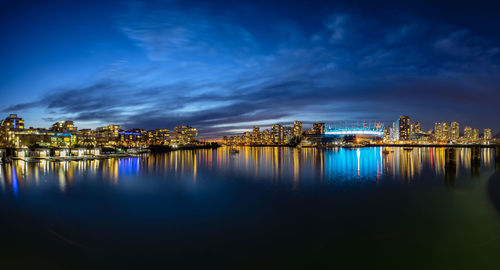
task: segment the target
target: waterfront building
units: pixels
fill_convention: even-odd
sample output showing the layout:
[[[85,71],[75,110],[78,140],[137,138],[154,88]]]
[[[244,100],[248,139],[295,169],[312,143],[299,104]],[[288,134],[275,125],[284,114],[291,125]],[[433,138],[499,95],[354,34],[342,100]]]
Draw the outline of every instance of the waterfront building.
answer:
[[[77,143],[77,139],[76,135],[69,133],[62,133],[54,132],[50,130],[29,128],[21,131],[13,131],[9,132],[9,137],[12,143],[9,146],[25,148],[28,147],[69,147]]]
[[[324,135],[325,129],[325,123],[314,123],[313,125],[313,129],[312,129],[314,133],[314,134],[319,135]]]
[[[472,136],[472,140],[479,140],[479,129],[473,129]]]
[[[415,122],[414,125],[414,134],[418,134],[422,133],[421,129],[421,125],[420,122]]]
[[[450,137],[450,126],[447,122],[443,122],[445,123],[442,123],[442,135],[441,140],[446,141],[446,142],[449,141]]]
[[[397,121],[393,123],[391,131],[391,140],[394,141],[399,141],[399,121]]]
[[[297,138],[301,138],[302,134],[302,122],[298,121],[294,121],[293,130],[293,136]]]
[[[284,126],[283,129],[283,142],[284,144],[288,144],[292,143],[294,136],[294,127],[290,126]]]
[[[241,139],[242,139],[242,142],[248,145],[252,142],[252,136],[251,132],[244,132]]]
[[[435,141],[439,141],[443,139],[443,127],[441,123],[435,123],[434,126],[434,139]]]
[[[134,147],[145,146],[147,141],[147,132],[144,131],[146,130],[140,129],[131,129],[129,130],[120,130],[118,133],[118,140],[120,145],[130,147]]]
[[[260,127],[258,126],[253,126],[252,134],[251,135],[253,144],[254,143],[261,143],[261,136]]]
[[[283,140],[283,129],[281,124],[276,124],[271,127],[271,129],[270,134],[272,143],[277,144],[281,144]]]
[[[189,126],[178,126],[174,127],[174,132],[171,137],[172,137],[172,144],[178,144],[182,145],[195,143],[197,141],[196,139],[198,134],[197,129]]]
[[[80,129],[82,130],[78,130],[76,135],[77,137],[78,144],[86,146],[95,145],[96,145],[96,138],[95,133],[93,130],[89,129]]]
[[[269,129],[267,129],[262,132],[262,142],[265,144],[270,144],[271,142],[271,134]]]
[[[74,134],[77,132],[77,128],[74,126],[74,122],[72,121],[66,120],[68,121],[60,121],[53,124],[50,130],[55,132],[64,133],[70,133]]]
[[[232,136],[229,138],[229,142],[232,144],[238,144],[242,141],[241,140],[239,136]]]
[[[16,115],[18,114],[10,114],[9,116],[4,119],[0,125],[0,145],[7,146],[15,146],[17,142],[16,141],[17,138],[15,138],[14,133],[20,131],[24,130],[24,120],[21,118]]]
[[[384,142],[390,141],[391,130],[390,130],[391,128],[390,127],[386,127],[383,132],[384,141],[386,141]]]
[[[338,122],[329,124],[326,128],[324,136],[317,136],[317,142],[324,145],[328,145],[348,143],[363,144],[377,142],[381,142],[384,137],[384,128],[383,123],[371,121],[355,121],[350,122],[344,121],[346,122]],[[388,134],[386,134],[385,139],[388,140]]]
[[[56,147],[99,146],[130,146],[165,145],[169,145],[173,139],[176,144],[182,145],[196,143],[196,138],[198,134],[196,129],[188,126],[176,126],[173,133],[166,129],[159,129],[148,131],[141,129],[122,130],[119,125],[110,125],[96,128],[95,130],[89,129],[78,130],[74,124],[74,122],[69,120],[56,122],[49,129],[39,128],[24,129],[24,120],[15,114],[11,114],[4,120],[0,121],[0,146],[9,147],[28,147],[32,148],[51,147]]]
[[[458,140],[460,136],[460,132],[459,123],[457,122],[453,122],[451,123],[450,136],[450,140],[455,141],[457,141]]]
[[[409,140],[410,136],[410,117],[405,115],[403,115],[399,117],[398,122],[399,140],[404,141],[405,141]]]
[[[464,139],[467,141],[469,141],[473,139],[473,131],[471,127],[470,126],[466,126],[464,129]]]
[[[170,142],[171,138],[171,134],[169,130],[167,129],[154,129],[156,130],[149,131],[148,138],[150,144],[153,145],[168,145]]]
[[[119,125],[107,125],[109,126],[102,127],[98,127],[95,131],[95,135],[97,144],[100,145],[115,145],[118,143],[119,139],[119,132],[121,129]]]
[[[490,128],[486,128],[485,130],[484,128],[484,132],[483,136],[484,140],[491,140],[492,138],[492,133]]]
[[[7,131],[20,131],[24,130],[24,120],[21,118],[16,114],[10,114],[8,117],[3,120],[1,125],[1,129]]]

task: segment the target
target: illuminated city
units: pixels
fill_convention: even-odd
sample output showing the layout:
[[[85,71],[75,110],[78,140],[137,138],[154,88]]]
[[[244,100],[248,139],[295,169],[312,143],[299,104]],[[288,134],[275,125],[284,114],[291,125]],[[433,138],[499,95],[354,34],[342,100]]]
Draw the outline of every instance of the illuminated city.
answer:
[[[1,0],[0,7],[0,269],[356,269],[500,269],[500,34],[500,1],[482,0],[355,0],[237,0]]]
[[[294,121],[293,126],[278,124],[272,125],[271,129],[260,130],[260,126],[254,126],[251,132],[245,132],[240,136],[223,136],[223,143],[230,145],[272,146],[273,145],[326,147],[343,146],[355,146],[359,147],[373,145],[389,145],[393,146],[402,145],[425,146],[452,146],[456,145],[467,146],[487,146],[496,144],[500,141],[492,136],[492,130],[486,127],[482,133],[477,129],[473,129],[469,126],[464,127],[463,132],[460,131],[460,126],[458,122],[446,123],[436,123],[433,130],[422,131],[420,122],[410,123],[410,117],[403,115],[394,122],[388,125],[375,121],[371,122],[363,121],[348,121],[332,124],[314,123],[311,129],[303,131],[302,121]]]
[[[259,126],[254,126],[252,131],[245,132],[240,136],[223,136],[221,142],[226,145],[267,146],[315,147],[336,147],[340,146],[357,147],[387,145],[393,146],[402,145],[425,146],[494,146],[500,140],[492,138],[492,130],[486,127],[480,137],[480,131],[467,126],[460,133],[460,126],[458,122],[446,123],[435,123],[433,130],[421,131],[420,122],[410,123],[410,117],[402,115],[397,121],[386,127],[380,122],[348,122],[332,124],[318,123],[313,123],[311,129],[304,130],[302,122],[295,120],[291,126],[279,124],[272,125],[270,129],[261,130]],[[25,128],[25,121],[16,114],[11,114],[0,123],[0,143],[5,148],[11,148],[14,158],[26,158],[26,151],[31,150],[28,156],[47,157],[53,152],[55,156],[64,157],[73,155],[80,156],[84,155],[100,156],[100,147],[124,148],[134,150],[147,151],[149,147],[166,146],[165,150],[171,150],[186,147],[216,147],[219,140],[201,142],[197,140],[198,132],[196,128],[188,126],[176,126],[171,132],[167,129],[158,129],[150,130],[138,129],[122,130],[119,125],[109,125],[92,129],[84,129],[80,130],[75,126],[74,121],[67,120],[54,123],[49,129],[39,128]],[[13,158],[5,155],[1,158]],[[55,148],[57,151],[48,151]]]

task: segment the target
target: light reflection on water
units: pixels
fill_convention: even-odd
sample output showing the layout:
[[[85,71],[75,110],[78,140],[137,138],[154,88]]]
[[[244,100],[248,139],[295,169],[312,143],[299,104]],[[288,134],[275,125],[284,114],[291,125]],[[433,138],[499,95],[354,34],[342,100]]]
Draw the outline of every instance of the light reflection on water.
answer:
[[[13,261],[33,261],[35,268],[50,268],[59,261],[65,270],[70,262],[82,263],[86,269],[99,265],[105,268],[131,268],[132,262],[143,269],[145,261],[154,264],[174,261],[186,270],[186,263],[194,264],[197,269],[229,260],[235,265],[248,265],[249,269],[272,268],[337,268],[354,269],[380,268],[401,269],[412,263],[415,269],[428,269],[438,264],[446,269],[498,269],[498,251],[500,247],[500,219],[486,192],[489,177],[498,164],[491,149],[481,149],[480,162],[473,162],[471,149],[421,148],[375,148],[321,150],[310,148],[299,149],[282,147],[241,147],[239,154],[232,154],[225,147],[214,150],[204,149],[145,155],[131,158],[78,161],[48,161],[30,162],[18,161],[0,165],[0,216],[9,222],[0,222],[0,237],[5,257]]]
[[[177,179],[196,182],[198,174],[229,173],[245,178],[289,184],[294,188],[298,188],[302,185],[325,183],[378,183],[383,179],[390,179],[402,183],[410,183],[421,177],[425,172],[435,176],[445,178],[453,184],[457,177],[464,175],[480,176],[481,168],[490,169],[494,164],[494,150],[487,148],[481,150],[481,161],[478,165],[471,161],[471,148],[455,148],[451,154],[452,158],[446,156],[447,148],[415,148],[411,151],[396,147],[392,148],[373,147],[369,148],[320,150],[312,148],[299,149],[280,147],[241,147],[239,154],[231,154],[227,148],[223,147],[215,150],[207,149],[178,151],[162,154],[154,154],[131,158],[77,161],[53,161],[41,160],[37,162],[14,161],[10,164],[3,164],[0,173],[1,191],[11,190],[15,196],[26,187],[42,185],[56,180],[61,192],[65,192],[68,188],[72,187],[76,177],[84,175],[108,181],[112,185],[116,185],[128,177],[149,176]]]

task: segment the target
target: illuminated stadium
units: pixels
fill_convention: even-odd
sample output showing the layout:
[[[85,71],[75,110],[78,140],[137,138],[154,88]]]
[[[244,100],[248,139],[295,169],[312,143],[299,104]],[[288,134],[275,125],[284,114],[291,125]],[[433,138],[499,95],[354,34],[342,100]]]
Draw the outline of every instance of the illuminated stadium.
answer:
[[[349,138],[363,140],[367,140],[382,139],[383,135],[384,125],[380,122],[372,121],[368,122],[364,121],[362,122],[358,121],[354,122],[340,122],[329,124],[325,128],[325,136],[335,138],[340,138],[344,139]]]

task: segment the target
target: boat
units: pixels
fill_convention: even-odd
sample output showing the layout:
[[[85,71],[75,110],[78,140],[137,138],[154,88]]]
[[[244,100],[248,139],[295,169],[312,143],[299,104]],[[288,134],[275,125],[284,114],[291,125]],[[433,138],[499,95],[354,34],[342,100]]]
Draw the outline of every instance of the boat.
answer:
[[[384,150],[383,149],[382,154],[388,154],[392,152],[388,150]]]
[[[344,148],[350,149],[363,148],[364,146],[365,145],[357,144],[348,144],[341,146]]]
[[[404,147],[403,149],[407,151],[411,151],[414,149],[411,147]]]

